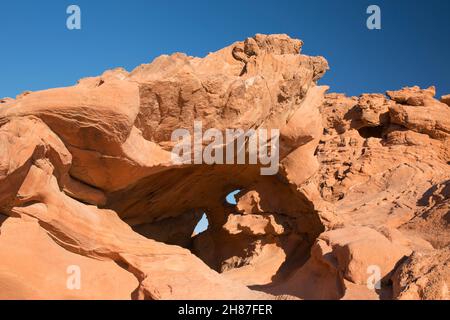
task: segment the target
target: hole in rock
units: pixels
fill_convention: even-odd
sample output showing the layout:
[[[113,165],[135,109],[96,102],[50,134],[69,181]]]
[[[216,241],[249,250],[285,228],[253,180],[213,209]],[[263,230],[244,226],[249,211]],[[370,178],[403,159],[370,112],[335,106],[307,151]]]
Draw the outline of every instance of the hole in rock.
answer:
[[[107,207],[116,211],[134,230],[147,238],[188,249],[212,269],[248,286],[258,286],[257,290],[270,293],[275,284],[281,294],[288,293],[297,294],[282,286],[309,260],[311,246],[324,228],[313,202],[291,185],[277,176],[262,176],[258,166],[228,165],[205,166],[201,165],[160,171],[140,180],[126,189],[115,192],[109,195]],[[237,193],[242,197],[242,208],[236,210]],[[308,279],[310,270],[305,270],[305,279]],[[302,287],[303,282],[297,281],[298,287]],[[297,295],[307,296],[301,292]]]
[[[201,218],[197,224],[195,228],[192,236],[198,235],[199,234],[207,230],[209,225],[209,222],[206,213],[203,213],[202,217]]]
[[[368,138],[374,137],[375,138],[382,138],[383,134],[383,126],[378,126],[374,127],[363,127],[357,130],[359,131],[360,136],[367,139]]]
[[[235,190],[231,192],[227,195],[225,200],[226,200],[227,203],[231,205],[235,205],[237,204],[236,200],[235,195],[239,193],[242,190],[236,189],[238,190]]]

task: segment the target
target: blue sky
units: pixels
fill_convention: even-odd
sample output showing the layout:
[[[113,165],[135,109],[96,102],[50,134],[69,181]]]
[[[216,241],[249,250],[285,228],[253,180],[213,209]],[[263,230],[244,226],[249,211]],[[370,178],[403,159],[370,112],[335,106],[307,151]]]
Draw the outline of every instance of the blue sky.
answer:
[[[196,226],[194,232],[196,234],[198,234],[204,231],[208,228],[208,219],[205,213],[204,213]],[[226,196],[226,202],[229,202],[227,203],[235,205],[237,204],[236,200],[235,195],[240,192],[240,190],[236,190],[231,192]]]
[[[305,42],[303,53],[311,55],[324,55],[332,68],[320,83],[332,86],[330,91],[357,95],[364,92],[379,92],[416,84],[422,86],[436,85],[439,95],[450,92],[450,1],[444,0],[415,1],[411,0],[368,1],[362,0],[309,1],[293,0],[238,0],[216,1],[108,0],[70,1],[60,0],[26,1],[0,1],[0,97],[16,95],[25,90],[36,90],[74,84],[79,78],[101,74],[104,70],[120,66],[130,70],[142,63],[148,63],[158,55],[180,51],[197,56],[201,56],[257,33],[286,33]],[[80,5],[82,12],[82,30],[69,31],[66,27],[66,7],[71,4]],[[368,30],[366,26],[366,8],[371,4],[380,5],[382,14],[382,30]]]

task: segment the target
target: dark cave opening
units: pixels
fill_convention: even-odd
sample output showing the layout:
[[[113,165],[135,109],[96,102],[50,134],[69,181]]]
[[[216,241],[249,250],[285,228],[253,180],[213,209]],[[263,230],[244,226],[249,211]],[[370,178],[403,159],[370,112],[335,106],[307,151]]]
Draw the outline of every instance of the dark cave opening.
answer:
[[[373,127],[363,127],[359,129],[358,130],[359,133],[361,137],[365,138],[365,139],[373,137],[374,138],[383,138],[383,133],[384,127],[382,126],[377,126]]]

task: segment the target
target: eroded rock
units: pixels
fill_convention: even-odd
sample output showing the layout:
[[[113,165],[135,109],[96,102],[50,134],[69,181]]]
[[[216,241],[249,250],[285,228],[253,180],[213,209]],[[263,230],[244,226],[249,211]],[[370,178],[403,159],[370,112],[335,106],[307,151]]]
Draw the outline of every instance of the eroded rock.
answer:
[[[397,299],[412,300],[449,300],[450,272],[450,256],[449,249],[446,248],[439,251],[418,253],[420,252],[415,253],[410,257],[398,268],[393,276],[394,297]]]
[[[76,86],[21,94],[14,99],[0,99],[0,257],[10,262],[0,265],[0,295],[22,299],[74,298],[125,299],[266,299],[289,297],[309,299],[383,299],[387,298],[448,299],[448,197],[450,133],[448,99],[435,100],[435,89],[406,88],[382,94],[364,94],[357,98],[326,92],[329,88],[316,83],[329,67],[325,58],[300,54],[303,42],[284,35],[263,35],[259,34],[201,58],[191,57],[180,53],[162,56],[129,72],[120,68],[108,71],[100,76],[82,79]],[[227,129],[278,129],[280,134],[279,157],[275,175],[261,175],[263,164],[240,164],[174,163],[170,153],[177,142],[172,140],[173,131],[180,128],[193,135],[196,121],[201,121],[204,131],[213,128],[224,134]],[[66,268],[73,264],[87,270],[82,279],[83,290],[73,293],[66,288]],[[367,287],[368,268],[379,267],[382,288],[377,290]],[[194,227],[204,212],[208,217],[208,230],[193,236]],[[225,196],[238,189],[236,205],[226,204]],[[215,151],[227,152],[227,143],[217,143]],[[265,135],[261,145],[270,145],[271,137]],[[28,260],[36,261],[36,270],[27,266]],[[244,155],[250,157],[250,148],[244,148]]]

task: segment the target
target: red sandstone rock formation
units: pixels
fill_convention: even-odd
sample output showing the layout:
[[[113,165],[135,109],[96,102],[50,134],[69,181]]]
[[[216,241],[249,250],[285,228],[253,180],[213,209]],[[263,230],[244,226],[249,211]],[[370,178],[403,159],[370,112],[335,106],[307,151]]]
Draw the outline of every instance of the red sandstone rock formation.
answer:
[[[329,67],[325,59],[299,54],[303,43],[283,35],[258,35],[201,58],[189,57],[183,54],[163,56],[128,73],[122,69],[109,70],[99,77],[82,79],[76,86],[22,94],[15,99],[0,99],[0,298],[39,299],[269,299],[290,297],[305,299],[449,299],[449,252],[450,110],[447,96],[437,101],[434,89],[406,88],[381,94],[365,94],[355,97],[325,92],[329,89],[316,83]],[[261,164],[174,164],[171,158],[173,130],[183,128],[192,133],[194,121],[202,121],[204,129],[280,129],[279,168],[277,175],[261,175]],[[74,265],[81,269],[80,290],[73,290],[67,287],[67,268]],[[193,236],[193,231],[203,212],[208,216],[209,226],[206,231]],[[239,188],[236,205],[225,203],[226,194]],[[375,289],[369,285],[375,267],[380,277]]]

